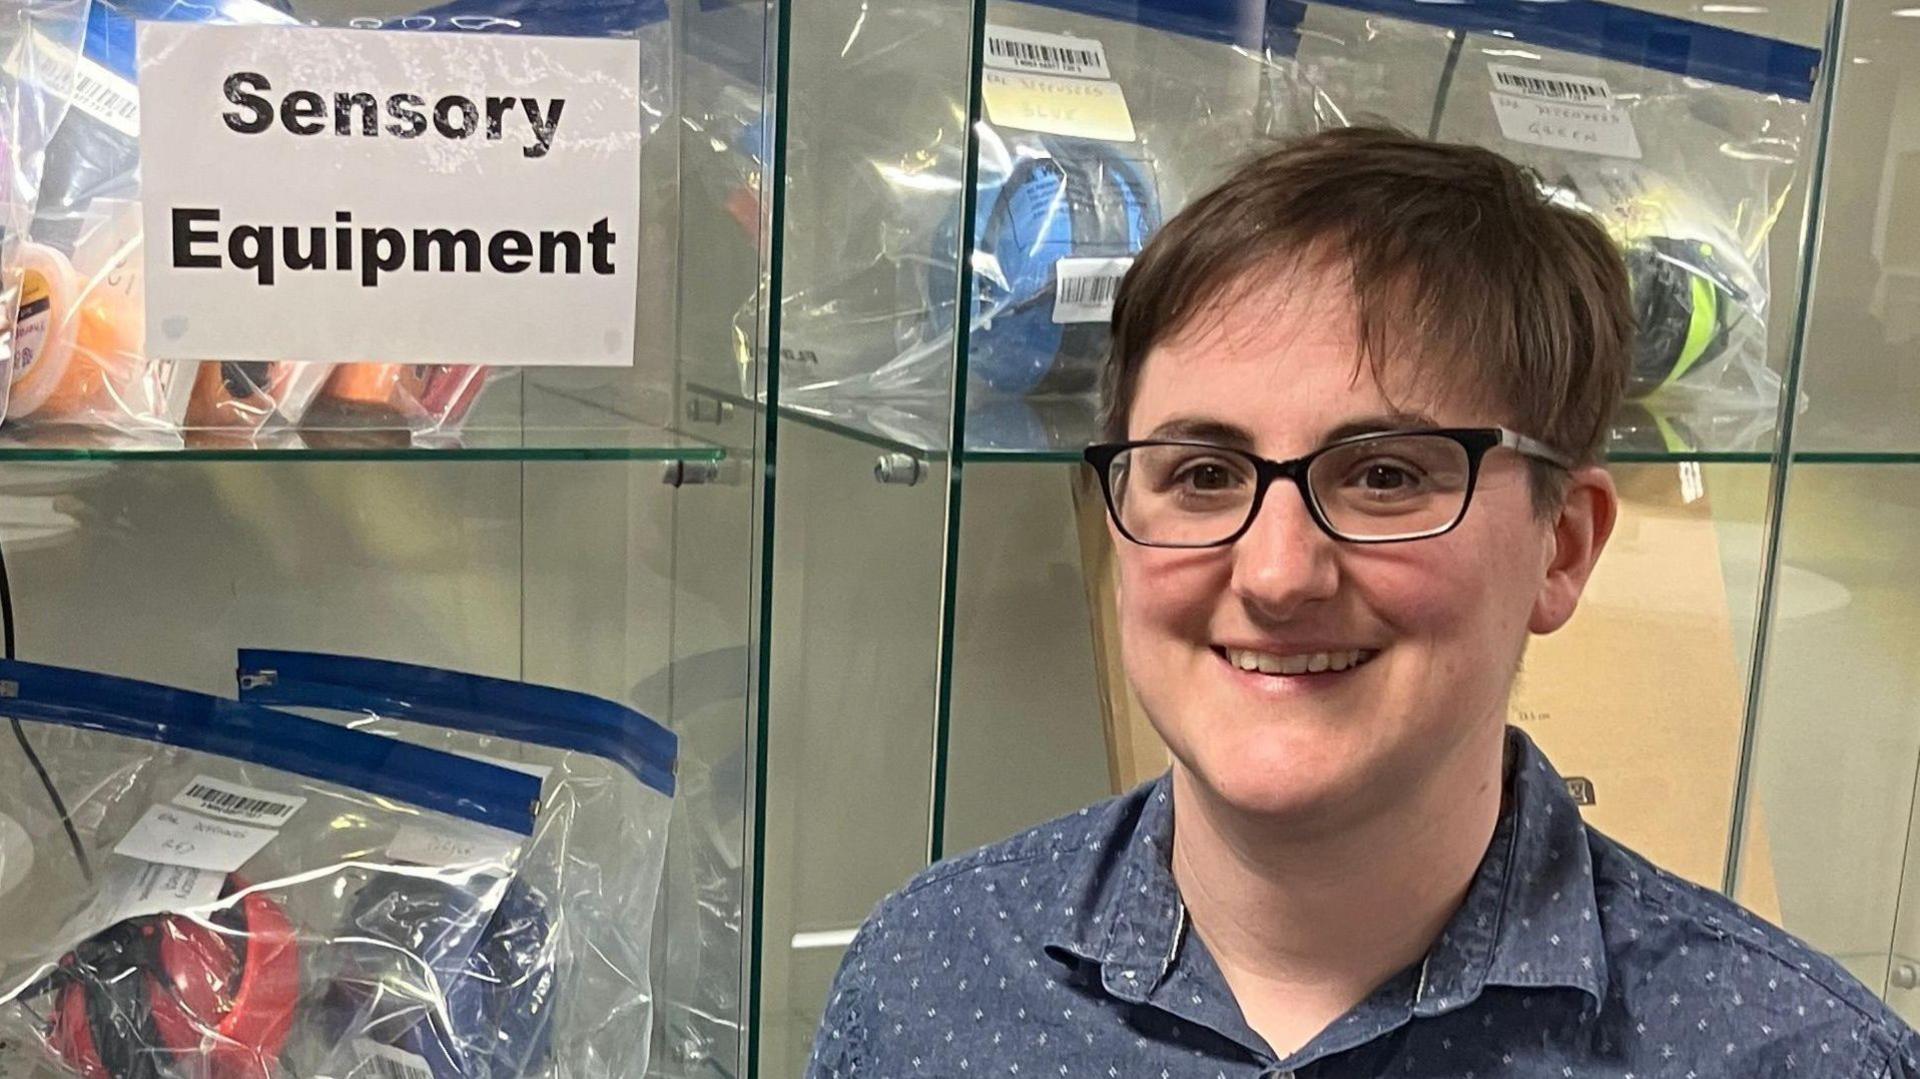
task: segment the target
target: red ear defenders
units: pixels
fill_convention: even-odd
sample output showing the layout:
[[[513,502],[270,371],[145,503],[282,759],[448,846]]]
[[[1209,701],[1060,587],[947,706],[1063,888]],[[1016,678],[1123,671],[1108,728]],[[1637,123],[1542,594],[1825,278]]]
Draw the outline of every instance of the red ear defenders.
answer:
[[[267,1079],[291,1031],[299,990],[300,966],[293,928],[281,906],[262,894],[248,894],[205,922],[176,914],[127,919],[84,941],[62,960],[48,987],[57,993],[48,1039],[60,1057],[87,1079],[162,1079],[178,1073],[215,1079]],[[230,876],[225,894],[242,892],[245,883]],[[181,1073],[174,1067],[190,1060],[195,1064]]]
[[[180,915],[143,916],[119,922],[76,946],[42,985],[56,996],[47,1039],[64,1063],[87,1079],[277,1079],[279,1059],[301,1008],[301,960],[294,928],[280,904],[255,892],[202,921]],[[452,883],[384,873],[359,890],[338,936],[345,960],[320,1000],[320,1016],[333,1039],[360,1035],[419,1056],[437,1079],[465,1079],[536,1072],[549,1056],[555,982],[553,925],[544,895],[517,877],[507,883],[498,906],[483,912],[476,896]],[[443,997],[431,1006],[384,997],[382,986],[426,981]],[[243,893],[245,882],[229,876],[226,895]],[[396,956],[405,956],[406,970],[390,971]]]

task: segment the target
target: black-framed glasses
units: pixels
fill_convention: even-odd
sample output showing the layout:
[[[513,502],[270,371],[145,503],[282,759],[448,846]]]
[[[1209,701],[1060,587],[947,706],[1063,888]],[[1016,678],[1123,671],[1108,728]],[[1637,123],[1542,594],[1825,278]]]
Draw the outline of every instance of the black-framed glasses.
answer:
[[[1134,441],[1090,446],[1083,455],[1100,477],[1107,505],[1120,532],[1132,542],[1155,547],[1200,548],[1229,545],[1241,538],[1257,518],[1269,488],[1277,479],[1289,479],[1297,487],[1314,521],[1330,537],[1352,543],[1401,542],[1439,536],[1458,526],[1470,504],[1484,455],[1499,447],[1566,470],[1573,462],[1540,441],[1500,427],[1430,429],[1365,434],[1336,441],[1300,458],[1278,462],[1232,448],[1185,441]]]

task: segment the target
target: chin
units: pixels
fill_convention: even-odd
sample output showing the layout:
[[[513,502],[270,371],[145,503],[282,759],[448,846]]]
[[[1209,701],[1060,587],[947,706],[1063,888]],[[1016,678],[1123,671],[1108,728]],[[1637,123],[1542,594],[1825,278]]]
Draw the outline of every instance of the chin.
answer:
[[[1300,744],[1300,740],[1280,738],[1269,732],[1257,744],[1212,746],[1178,754],[1183,769],[1215,798],[1243,814],[1281,821],[1302,821],[1334,815],[1353,804],[1365,787],[1366,766],[1359,755],[1322,744]]]

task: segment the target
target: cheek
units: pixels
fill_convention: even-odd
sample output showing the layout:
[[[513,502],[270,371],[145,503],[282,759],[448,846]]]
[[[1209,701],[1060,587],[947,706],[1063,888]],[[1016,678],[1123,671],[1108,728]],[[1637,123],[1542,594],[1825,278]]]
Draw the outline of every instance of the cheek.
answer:
[[[1514,551],[1457,533],[1397,549],[1380,548],[1390,554],[1353,567],[1349,577],[1370,610],[1404,639],[1431,642],[1437,646],[1468,645],[1483,649],[1509,637],[1522,637],[1531,605],[1532,590],[1525,585],[1524,558],[1488,558],[1488,551]]]
[[[1123,622],[1174,623],[1203,616],[1230,582],[1230,562],[1217,551],[1187,551],[1147,548],[1127,543],[1118,553],[1119,607]]]

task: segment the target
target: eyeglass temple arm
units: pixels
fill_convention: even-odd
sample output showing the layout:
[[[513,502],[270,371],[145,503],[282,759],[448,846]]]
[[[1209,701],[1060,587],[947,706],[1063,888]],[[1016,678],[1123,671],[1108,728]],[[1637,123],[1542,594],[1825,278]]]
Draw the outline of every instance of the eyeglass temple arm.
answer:
[[[1564,469],[1571,470],[1574,466],[1572,461],[1551,447],[1540,441],[1501,427],[1501,445],[1524,455],[1546,461]]]

